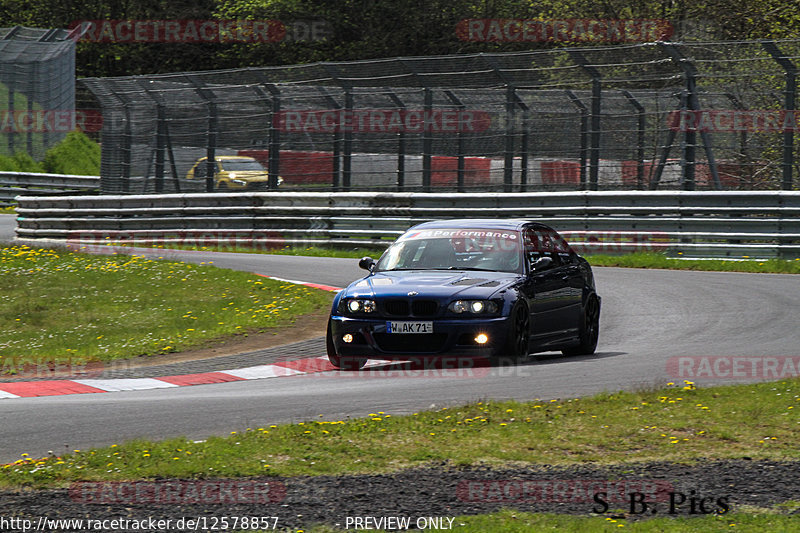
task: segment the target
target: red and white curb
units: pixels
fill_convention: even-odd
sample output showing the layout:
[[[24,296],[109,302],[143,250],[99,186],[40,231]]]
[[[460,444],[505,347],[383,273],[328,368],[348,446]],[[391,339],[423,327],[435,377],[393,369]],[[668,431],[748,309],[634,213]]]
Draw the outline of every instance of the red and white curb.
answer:
[[[278,281],[286,282],[288,283],[302,285],[322,290],[334,292],[338,292],[343,289],[340,287],[336,287],[327,285],[308,282],[288,279],[277,277],[261,274],[256,273],[255,275]]]
[[[271,378],[293,376],[338,370],[330,364],[327,357],[314,357],[230,370],[151,378],[98,379],[46,380],[23,382],[0,382],[0,399],[7,399],[92,393],[150,390],[155,389]],[[388,364],[391,361],[371,360],[367,362],[368,367]]]

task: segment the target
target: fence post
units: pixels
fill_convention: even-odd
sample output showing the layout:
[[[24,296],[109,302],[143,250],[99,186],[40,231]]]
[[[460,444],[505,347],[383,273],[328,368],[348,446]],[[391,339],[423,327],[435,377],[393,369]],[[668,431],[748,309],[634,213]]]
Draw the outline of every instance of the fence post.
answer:
[[[464,156],[464,144],[463,135],[460,126],[457,133],[457,191],[460,192],[464,192],[465,157]],[[444,93],[451,102],[461,111],[466,107],[451,90],[445,90]]]
[[[122,167],[120,175],[122,181],[121,188],[123,193],[130,192],[131,169],[132,161],[132,142],[131,103],[128,97],[123,93],[117,93],[112,95],[121,105],[125,122],[119,150],[121,154],[121,162]]]
[[[637,164],[636,185],[639,190],[644,189],[644,161],[645,139],[645,109],[635,97],[628,90],[621,90],[623,95],[634,108],[637,112],[637,152],[636,150]]]
[[[581,116],[580,125],[580,163],[579,172],[580,190],[587,190],[586,175],[586,168],[588,145],[587,139],[588,137],[588,110],[584,103],[570,90],[565,90],[566,94],[575,107],[579,110]]]
[[[514,140],[514,121],[516,106],[516,98],[515,87],[511,84],[506,84],[506,126],[505,137],[504,160],[504,192],[513,192],[513,187]]]
[[[352,163],[352,158],[353,136],[352,126],[344,128],[343,152],[342,183],[343,190],[347,191],[351,191]],[[353,117],[354,101],[352,89],[349,85],[345,85],[345,116]],[[339,127],[344,126],[340,123]]]
[[[521,154],[520,192],[527,192],[529,152],[530,122],[531,120],[529,107],[517,96],[519,100],[518,104],[522,107],[522,131],[520,152]]]
[[[686,83],[686,109],[690,111],[699,111],[700,107],[696,83],[697,71],[693,63],[676,49],[674,44],[659,41],[658,45],[665,51],[672,61],[676,63],[683,72]],[[696,159],[697,133],[694,128],[688,128],[684,134],[683,153],[682,161],[684,162],[684,190],[694,190],[696,185]],[[706,131],[700,131],[714,185],[717,190],[722,189],[712,148],[710,134]]]
[[[35,89],[38,78],[34,64],[30,64],[28,75],[28,84],[26,96],[27,102],[27,108],[28,116],[33,116],[35,96]],[[34,157],[33,148],[33,133],[32,128],[29,128],[26,134],[26,149],[28,154],[32,157]]]
[[[796,107],[796,82],[797,68],[794,64],[777,46],[774,41],[762,41],[762,45],[772,57],[785,71],[784,112],[794,114]],[[783,190],[791,190],[793,185],[794,134],[794,128],[784,129],[783,137],[782,178],[781,186]]]
[[[15,78],[12,76],[7,82],[7,104],[8,116],[13,117],[15,116],[14,109],[14,101],[15,97],[14,84]],[[8,154],[12,156],[15,152],[14,142],[16,132],[12,130],[8,133],[7,138]]]
[[[582,53],[576,50],[570,50],[569,53],[572,58],[592,79],[592,91],[590,103],[590,124],[589,171],[588,190],[598,190],[600,140],[601,98],[601,88],[600,75],[596,68],[590,66]]]
[[[423,88],[424,98],[424,102],[423,132],[422,143],[423,147],[422,162],[422,184],[424,192],[431,192],[432,163],[432,138],[430,128],[427,122],[427,117],[430,117],[432,113],[432,91],[430,87]]]
[[[269,189],[277,189],[280,163],[280,145],[281,147],[280,131],[276,122],[276,117],[281,113],[281,94],[279,88],[273,84],[265,84],[266,89],[270,92],[272,99],[270,127],[269,126],[268,154],[268,172],[269,178],[268,185]]]
[[[184,76],[195,89],[200,98],[207,104],[208,110],[208,118],[206,136],[206,171],[205,186],[206,192],[213,192],[215,188],[216,162],[216,156],[215,152],[217,140],[217,128],[218,130],[217,117],[218,114],[214,91],[203,85],[202,82],[187,74]]]
[[[337,124],[333,132],[332,149],[333,147],[332,160],[332,179],[331,186],[334,191],[338,191],[340,186],[340,170],[341,150],[339,134],[340,134],[340,126],[337,121]],[[329,93],[324,86],[319,86],[319,90],[332,109],[340,110],[342,107]],[[338,112],[336,116],[341,116]]]
[[[165,138],[165,109],[163,104],[159,103],[157,107],[156,144],[155,174],[155,193],[162,193],[164,188]]]
[[[397,174],[397,179],[396,186],[398,191],[403,191],[405,187],[405,161],[406,145],[405,132],[402,127],[398,133],[398,145]],[[387,94],[397,108],[401,110],[401,114],[405,115],[406,106],[398,96],[392,90]]]

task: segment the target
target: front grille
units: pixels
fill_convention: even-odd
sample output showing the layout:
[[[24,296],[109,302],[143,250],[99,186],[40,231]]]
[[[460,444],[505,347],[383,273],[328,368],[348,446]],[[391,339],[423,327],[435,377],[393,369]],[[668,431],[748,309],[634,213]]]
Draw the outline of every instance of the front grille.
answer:
[[[402,317],[409,316],[409,303],[405,300],[387,300],[384,305],[384,308],[387,315]]]
[[[412,302],[412,312],[414,316],[421,317],[428,317],[436,315],[438,309],[438,305],[436,301],[430,300],[416,300]]]
[[[376,343],[381,350],[388,352],[423,353],[435,353],[441,351],[447,339],[447,333],[419,334],[403,334],[381,333],[374,333],[374,338]]]
[[[436,315],[439,307],[438,303],[434,300],[414,300],[410,301],[401,299],[392,299],[384,302],[383,308],[386,315],[393,317],[432,317]]]

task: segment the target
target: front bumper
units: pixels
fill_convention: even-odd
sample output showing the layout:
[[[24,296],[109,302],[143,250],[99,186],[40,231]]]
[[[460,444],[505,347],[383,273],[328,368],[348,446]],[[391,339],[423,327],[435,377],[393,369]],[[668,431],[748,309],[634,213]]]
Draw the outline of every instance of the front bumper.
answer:
[[[410,358],[437,358],[441,357],[472,358],[487,358],[502,351],[508,337],[510,325],[508,317],[486,317],[467,319],[445,318],[433,319],[433,334],[411,334],[391,333],[387,332],[387,323],[390,319],[379,318],[373,319],[355,318],[331,315],[331,330],[332,338],[337,354],[341,356],[354,356],[390,360],[404,360]],[[474,339],[482,334],[489,338],[485,344],[479,344]],[[352,343],[344,342],[343,337],[347,334],[352,335]],[[408,321],[392,319],[392,321]]]

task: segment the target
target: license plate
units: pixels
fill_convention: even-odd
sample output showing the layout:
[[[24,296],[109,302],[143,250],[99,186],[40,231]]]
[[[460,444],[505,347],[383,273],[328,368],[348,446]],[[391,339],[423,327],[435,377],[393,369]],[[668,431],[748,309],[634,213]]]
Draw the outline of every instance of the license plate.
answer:
[[[403,322],[389,321],[386,325],[386,329],[388,333],[407,334],[429,334],[433,333],[433,321],[407,321]]]

